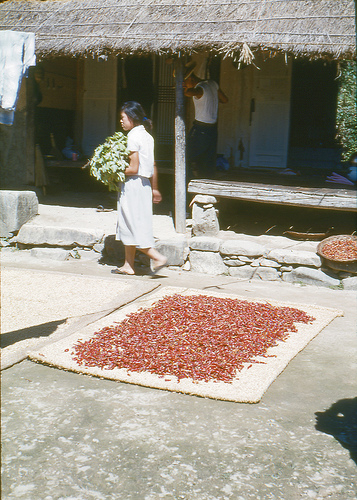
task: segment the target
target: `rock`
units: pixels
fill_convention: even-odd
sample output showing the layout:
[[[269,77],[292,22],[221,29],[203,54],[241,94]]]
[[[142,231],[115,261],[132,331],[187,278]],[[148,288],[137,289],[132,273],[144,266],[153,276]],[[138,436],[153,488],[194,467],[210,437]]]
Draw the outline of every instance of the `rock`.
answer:
[[[224,264],[221,256],[217,252],[213,252],[193,250],[189,255],[189,259],[191,267],[191,271],[213,275],[219,275],[227,273],[227,268]]]
[[[352,276],[350,277],[349,277],[342,279],[343,288],[346,290],[357,290],[357,276]]]
[[[268,267],[259,267],[254,274],[254,278],[259,278],[264,281],[275,281],[280,280],[281,273],[274,268]]]
[[[27,222],[38,213],[38,199],[36,193],[32,191],[18,191],[0,190],[0,236],[6,237],[11,235],[11,233],[16,232]]]
[[[170,239],[177,235],[172,217],[165,215],[156,215],[156,213],[153,217],[153,234],[154,238],[159,240],[162,239]]]
[[[240,256],[236,256],[238,259],[244,263],[251,263],[254,259],[250,257],[244,256],[238,255]],[[233,257],[235,256],[231,256],[231,258]]]
[[[293,283],[300,283],[318,286],[326,286],[324,287],[339,286],[340,284],[340,280],[332,277],[322,271],[323,270],[304,267],[298,267],[290,272],[284,272],[282,275],[282,280],[286,282]]]
[[[260,259],[255,259],[251,262],[250,266],[251,264],[251,267],[255,267],[256,268],[260,266]]]
[[[281,266],[280,269],[281,272],[289,272],[293,270],[293,266]]]
[[[230,267],[229,270],[229,275],[233,277],[236,277],[242,279],[251,279],[255,273],[256,269],[248,265],[246,265],[242,267]]]
[[[264,255],[267,249],[264,246],[254,242],[234,239],[224,241],[221,245],[220,252],[224,255],[234,255],[250,257],[258,257]]]
[[[229,257],[224,257],[223,260],[224,264],[230,267],[240,267],[245,265],[246,264],[238,259],[234,259]]]
[[[194,203],[206,205],[207,204],[213,204],[217,203],[217,199],[213,196],[209,195],[203,195],[197,194],[193,199],[191,202],[191,206]]]
[[[280,264],[279,263],[275,261],[270,259],[262,258],[260,261],[260,266],[265,267],[275,268],[279,268],[280,266]]]
[[[271,259],[282,264],[310,266],[318,268],[321,267],[321,259],[317,254],[313,252],[300,250],[278,249],[274,249],[269,252],[267,256],[268,259]]]
[[[23,225],[20,230],[17,237],[17,243],[22,245],[35,246],[44,245],[51,246],[74,247],[72,246],[91,247],[95,244],[101,242],[105,234],[99,230],[93,231],[82,229],[51,227],[46,227],[34,225]]]
[[[191,269],[191,265],[189,260],[187,260],[182,267],[183,270],[186,271],[190,271]]]
[[[156,243],[155,248],[157,250],[166,257],[168,261],[166,264],[174,266],[182,266],[184,263],[187,256],[187,241],[185,235],[177,235],[176,237],[165,240],[160,240]]]
[[[218,252],[220,247],[221,241],[220,239],[214,237],[204,236],[195,236],[189,240],[189,246],[192,250],[196,250],[209,251]]]
[[[60,248],[33,248],[30,253],[31,257],[34,257],[40,259],[63,261],[69,260],[70,256],[70,252],[71,251]]]
[[[217,215],[217,211],[214,207],[206,209],[199,205],[194,203],[192,210],[192,217],[193,221],[192,226],[192,232],[193,236],[217,236],[219,232],[219,224]]]

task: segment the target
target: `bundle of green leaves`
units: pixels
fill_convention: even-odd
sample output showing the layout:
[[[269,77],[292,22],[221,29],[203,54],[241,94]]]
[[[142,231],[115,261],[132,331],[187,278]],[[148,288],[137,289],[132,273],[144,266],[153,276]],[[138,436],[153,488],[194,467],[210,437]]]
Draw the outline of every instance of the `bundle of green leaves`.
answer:
[[[105,142],[96,148],[89,163],[90,169],[90,174],[98,180],[108,186],[110,191],[120,191],[120,182],[124,182],[125,178],[125,168],[129,166],[129,161],[128,157],[129,151],[127,148],[127,137],[121,132],[117,132],[113,135],[106,138]]]

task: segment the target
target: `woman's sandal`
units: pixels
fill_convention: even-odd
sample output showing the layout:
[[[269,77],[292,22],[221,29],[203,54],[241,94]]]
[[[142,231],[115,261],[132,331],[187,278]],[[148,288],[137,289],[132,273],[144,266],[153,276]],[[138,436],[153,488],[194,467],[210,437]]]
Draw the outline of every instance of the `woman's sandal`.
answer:
[[[154,275],[155,274],[159,271],[165,267],[167,267],[167,260],[165,263],[155,267],[153,265],[149,266],[151,267],[151,271]]]
[[[111,272],[112,274],[116,274],[129,276],[133,276],[136,274],[134,273],[129,273],[118,268],[114,269],[112,269]]]

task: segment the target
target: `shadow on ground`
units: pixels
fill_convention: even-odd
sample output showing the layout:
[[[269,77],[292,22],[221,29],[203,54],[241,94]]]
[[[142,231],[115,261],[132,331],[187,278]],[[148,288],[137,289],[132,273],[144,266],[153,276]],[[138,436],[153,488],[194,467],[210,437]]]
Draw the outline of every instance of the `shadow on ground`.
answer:
[[[0,338],[0,342],[1,348],[4,348],[14,344],[20,341],[42,337],[46,337],[50,335],[55,332],[58,326],[66,322],[67,319],[64,319],[45,323],[18,330],[13,331],[2,334]]]
[[[315,426],[316,430],[332,435],[340,444],[350,452],[351,459],[357,464],[357,396],[356,398],[346,399],[342,399],[331,405],[331,407],[323,412],[316,412],[316,424]]]
[[[102,265],[107,265],[120,267],[124,264],[125,256],[125,251],[124,246],[121,241],[116,240],[115,235],[109,235],[105,237],[104,244],[104,248],[101,256],[98,262]],[[152,276],[152,272],[150,268],[150,259],[145,255],[137,250],[135,260],[135,274],[138,276]],[[162,276],[158,274],[157,277]]]

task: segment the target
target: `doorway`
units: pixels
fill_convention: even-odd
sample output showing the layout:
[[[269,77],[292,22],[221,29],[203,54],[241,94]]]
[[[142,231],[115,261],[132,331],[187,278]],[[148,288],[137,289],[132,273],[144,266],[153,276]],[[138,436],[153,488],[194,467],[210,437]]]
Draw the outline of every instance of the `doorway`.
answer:
[[[336,114],[338,87],[337,72],[337,63],[319,60],[313,61],[302,59],[297,59],[293,61],[292,76],[291,105],[290,139],[288,163],[290,168],[297,169],[301,172],[311,173],[315,170],[323,171],[338,168],[341,158],[341,150],[335,139],[336,133]]]
[[[135,101],[140,103],[144,109],[148,118],[152,118],[153,114],[153,105],[155,98],[153,79],[153,58],[150,56],[130,56],[120,61],[118,93],[118,107],[120,108],[125,101]]]

